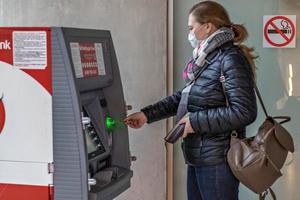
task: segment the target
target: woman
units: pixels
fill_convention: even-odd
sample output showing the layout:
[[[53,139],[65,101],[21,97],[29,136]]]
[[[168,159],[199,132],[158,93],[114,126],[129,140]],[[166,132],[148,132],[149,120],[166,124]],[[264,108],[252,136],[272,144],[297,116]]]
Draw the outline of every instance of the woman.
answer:
[[[238,200],[238,192],[239,182],[233,175],[226,160],[227,152],[229,148],[231,133],[234,129],[241,137],[245,137],[245,128],[256,119],[257,111],[255,94],[253,89],[255,69],[253,49],[241,44],[247,38],[247,31],[244,26],[232,23],[226,10],[218,3],[211,1],[204,1],[193,6],[190,11],[188,21],[189,34],[188,38],[193,48],[192,58],[184,69],[183,77],[186,82],[186,88],[152,105],[145,107],[141,111],[130,115],[123,121],[132,128],[141,128],[146,122],[151,123],[177,114],[177,122],[185,124],[182,144],[182,148],[187,166],[187,192],[189,200]],[[189,116],[181,119],[187,112],[191,112]]]

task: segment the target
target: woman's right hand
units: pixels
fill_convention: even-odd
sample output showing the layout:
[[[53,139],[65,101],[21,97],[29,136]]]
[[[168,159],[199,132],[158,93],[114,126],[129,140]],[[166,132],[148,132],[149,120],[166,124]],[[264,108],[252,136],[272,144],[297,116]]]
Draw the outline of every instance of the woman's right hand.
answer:
[[[133,128],[137,129],[142,127],[147,121],[147,119],[146,115],[142,112],[137,112],[135,113],[134,113],[128,116],[123,120],[125,124],[132,128]]]

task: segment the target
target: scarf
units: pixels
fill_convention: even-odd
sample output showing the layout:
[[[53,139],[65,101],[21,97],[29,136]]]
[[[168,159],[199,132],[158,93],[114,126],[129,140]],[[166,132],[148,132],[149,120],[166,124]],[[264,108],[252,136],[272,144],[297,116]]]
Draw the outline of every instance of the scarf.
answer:
[[[197,74],[205,64],[205,59],[208,54],[213,51],[218,47],[224,44],[225,43],[233,40],[235,35],[233,31],[229,28],[225,27],[222,27],[216,31],[203,41],[199,44],[197,46],[193,51],[193,59],[190,60],[185,68],[183,72],[183,78],[188,86],[195,78]]]

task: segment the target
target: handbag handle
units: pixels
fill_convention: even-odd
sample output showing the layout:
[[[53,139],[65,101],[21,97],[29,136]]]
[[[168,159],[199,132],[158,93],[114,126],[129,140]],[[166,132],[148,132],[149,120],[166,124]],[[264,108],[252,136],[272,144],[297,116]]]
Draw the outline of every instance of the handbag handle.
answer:
[[[271,118],[276,119],[282,119],[284,120],[278,123],[281,124],[282,124],[287,122],[291,120],[291,117],[287,116],[276,116]]]

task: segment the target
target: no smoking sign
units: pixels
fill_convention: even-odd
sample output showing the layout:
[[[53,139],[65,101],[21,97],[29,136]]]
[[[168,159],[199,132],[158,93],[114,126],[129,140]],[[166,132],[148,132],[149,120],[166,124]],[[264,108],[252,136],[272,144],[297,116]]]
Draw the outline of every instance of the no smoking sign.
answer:
[[[265,15],[263,19],[263,47],[266,48],[294,48],[296,45],[296,15]]]

